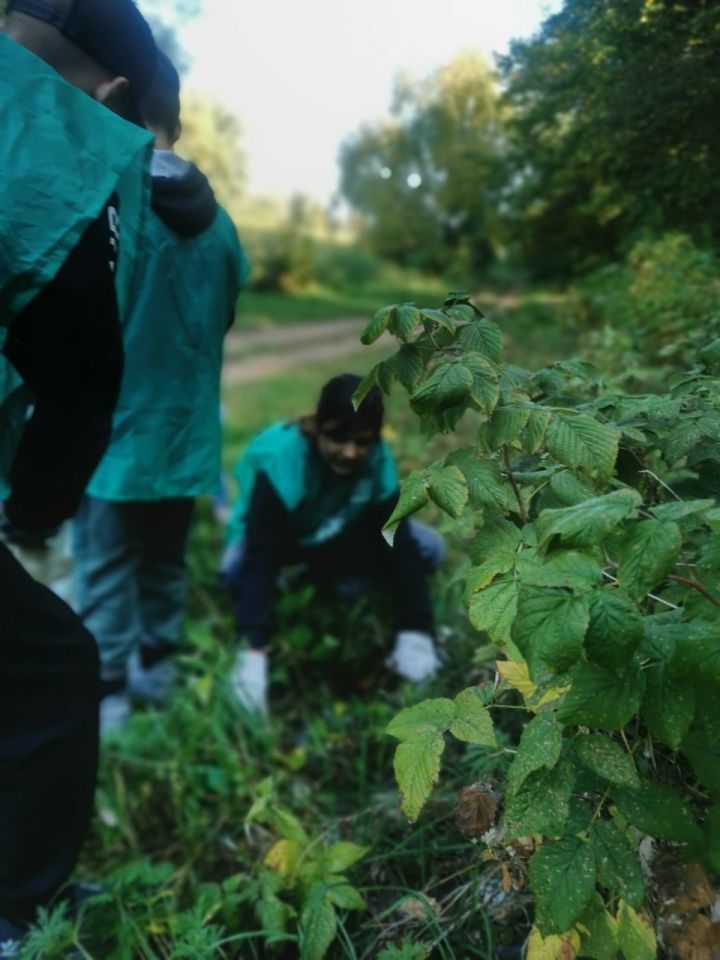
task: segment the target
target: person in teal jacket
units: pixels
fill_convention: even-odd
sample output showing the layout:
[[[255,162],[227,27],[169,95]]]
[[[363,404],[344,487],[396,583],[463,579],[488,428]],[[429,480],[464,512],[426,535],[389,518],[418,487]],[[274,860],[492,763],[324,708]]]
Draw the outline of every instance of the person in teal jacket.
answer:
[[[229,525],[228,542],[221,573],[234,602],[236,632],[240,647],[231,680],[237,699],[249,711],[267,714],[268,658],[276,581],[282,566],[301,564],[312,582],[333,587],[342,596],[375,583],[388,594],[393,604],[396,638],[387,664],[404,678],[418,683],[432,676],[440,665],[433,642],[434,618],[426,577],[439,563],[443,553],[442,539],[436,532],[418,522],[403,520],[396,530],[392,549],[380,533],[397,500],[399,489],[395,460],[381,436],[383,405],[380,391],[374,387],[356,411],[351,400],[362,378],[348,373],[333,378],[323,387],[315,414],[295,422],[277,424],[253,439],[236,470],[238,494]]]
[[[142,105],[144,122],[155,136],[152,170],[152,212],[149,220],[144,263],[136,300],[124,325],[126,367],[108,451],[96,471],[74,521],[75,599],[77,610],[97,640],[100,650],[102,687],[101,732],[123,726],[130,712],[129,693],[154,703],[163,702],[174,677],[174,655],[178,648],[185,609],[185,550],[195,497],[218,490],[220,473],[220,379],[224,336],[233,321],[236,300],[249,269],[232,220],[216,201],[207,180],[196,167],[176,155],[172,148],[180,134],[179,76],[169,60],[162,56],[153,89]]]
[[[24,926],[63,889],[75,862],[90,819],[96,774],[98,711],[98,660],[93,638],[66,604],[30,576],[16,557],[42,553],[59,524],[71,516],[108,442],[124,364],[119,303],[126,302],[132,273],[122,261],[142,229],[141,217],[151,142],[146,132],[122,119],[137,114],[136,104],[155,76],[156,48],[150,31],[131,0],[11,0],[0,44],[0,341],[3,353],[22,382],[26,398],[13,391],[0,408],[0,440],[8,480],[0,526],[0,758],[0,958],[19,956]],[[23,399],[32,400],[32,410],[17,417]]]

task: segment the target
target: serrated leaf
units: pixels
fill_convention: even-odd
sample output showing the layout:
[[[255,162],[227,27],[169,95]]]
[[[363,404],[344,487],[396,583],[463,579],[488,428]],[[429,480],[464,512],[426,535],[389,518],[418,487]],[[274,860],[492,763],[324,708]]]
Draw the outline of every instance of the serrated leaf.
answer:
[[[429,502],[429,497],[425,475],[420,473],[412,473],[401,482],[399,498],[393,512],[383,528],[383,534],[392,546],[394,532],[400,521],[416,512]]]
[[[631,758],[619,745],[603,735],[591,733],[578,736],[574,744],[576,753],[581,762],[598,776],[613,784],[629,788],[635,788],[641,783]]]
[[[504,445],[509,444],[516,440],[528,422],[530,412],[526,405],[517,404],[496,407],[487,423],[482,425],[478,434],[481,445],[489,452],[493,452],[499,449]]]
[[[468,499],[468,484],[463,474],[459,468],[454,466],[448,466],[432,471],[429,476],[428,493],[431,500],[446,513],[456,519],[461,515]]]
[[[582,502],[574,506],[557,509],[546,509],[541,512],[536,523],[539,545],[543,546],[556,536],[563,542],[579,545],[588,545],[600,543],[623,520],[634,515],[643,500],[636,490],[623,489]]]
[[[652,513],[658,520],[666,522],[671,521],[675,522],[689,516],[695,515],[709,509],[713,508],[715,504],[714,499],[699,499],[701,500],[681,501],[675,501],[657,505],[650,508]]]
[[[571,415],[567,413],[555,412],[548,426],[545,435],[545,444],[550,454],[558,461],[573,469],[582,469],[592,477],[607,478],[612,474],[618,450],[618,435],[615,429],[598,421],[586,414]]]
[[[441,734],[429,733],[424,737],[401,743],[397,747],[394,758],[394,771],[401,793],[401,804],[403,811],[411,822],[416,820],[438,779],[441,759],[445,743]]]
[[[551,587],[566,587],[577,592],[587,592],[602,582],[602,570],[598,562],[591,554],[573,550],[558,550],[546,556],[531,549],[522,552],[517,559],[517,574],[524,586]]]
[[[354,392],[352,399],[353,406],[356,411],[370,392],[377,384],[377,376],[379,363],[364,377]]]
[[[484,355],[495,362],[500,362],[502,354],[503,342],[502,332],[495,322],[484,319],[475,319],[471,324],[461,328],[458,341],[466,352],[476,352]]]
[[[456,451],[445,459],[446,464],[458,466],[467,480],[470,503],[477,507],[483,508],[488,507],[504,513],[517,508],[509,483],[504,479],[497,464],[485,459],[481,459],[474,449]]]
[[[683,738],[691,726],[695,715],[695,690],[688,684],[667,675],[665,664],[657,663],[645,671],[647,681],[646,690],[641,709],[642,716],[650,731],[659,741],[674,749],[678,748]]]
[[[552,769],[559,761],[562,749],[563,730],[552,713],[541,713],[532,719],[524,728],[515,758],[508,774],[508,783],[510,791],[517,792],[530,774],[542,768]]]
[[[617,914],[617,934],[619,947],[625,960],[655,960],[657,953],[657,941],[651,925],[645,916],[637,914],[630,905],[621,900]]]
[[[472,624],[477,630],[486,632],[492,641],[501,645],[506,645],[511,638],[511,627],[516,615],[518,590],[515,580],[496,581],[489,586],[472,596],[469,605],[469,616]]]
[[[637,853],[629,832],[620,830],[613,820],[596,820],[591,829],[590,840],[595,852],[598,880],[612,895],[622,897],[629,903],[638,907],[643,903],[645,892],[645,884]]]
[[[520,542],[520,530],[516,525],[499,517],[492,517],[487,519],[469,545],[468,552],[471,560],[475,566],[471,567],[466,576],[466,597],[468,602],[474,593],[490,584],[498,576],[510,571],[516,560],[516,551]]]
[[[418,414],[437,413],[455,406],[468,399],[473,386],[473,375],[467,367],[456,361],[449,361],[441,364],[433,371],[421,387],[417,389],[410,399],[411,406]]]
[[[564,725],[583,725],[610,730],[621,730],[639,709],[645,685],[644,674],[636,669],[630,669],[622,678],[594,663],[580,663],[568,672],[571,685],[558,708],[557,717]]]
[[[395,308],[394,304],[382,308],[376,312],[361,334],[361,342],[365,345],[369,345],[376,341],[387,329],[391,321]]]
[[[316,893],[310,900],[301,915],[302,946],[302,960],[323,960],[335,936],[337,928],[337,916],[334,906],[325,895],[320,896]]]
[[[581,942],[578,954],[583,957],[591,958],[591,960],[617,960],[618,945],[617,940],[617,925],[615,919],[606,909],[602,898],[596,891],[578,922],[577,927],[581,935]]]
[[[694,730],[687,734],[682,742],[681,750],[689,760],[695,774],[703,785],[711,794],[716,801],[720,801],[720,732],[714,725],[703,730]]]
[[[622,587],[632,596],[639,599],[645,596],[653,587],[662,582],[674,566],[682,544],[682,537],[677,524],[652,519],[642,521],[634,525],[622,541],[619,551],[618,578]]]
[[[392,719],[385,729],[386,733],[402,741],[407,741],[426,737],[428,733],[435,734],[441,734],[448,730],[451,723],[455,716],[455,705],[453,701],[447,698],[437,698],[426,700],[409,708],[405,708]]]
[[[580,937],[577,932],[573,930],[562,936],[558,935],[550,935],[544,938],[538,928],[533,926],[528,940],[527,951],[527,960],[574,960],[580,947]]]
[[[657,782],[643,781],[639,788],[633,790],[613,789],[612,797],[624,818],[639,829],[655,838],[678,841],[694,845],[702,842],[702,834],[691,812],[674,791],[664,784]]]
[[[388,326],[389,331],[399,339],[406,342],[410,336],[421,323],[421,315],[419,310],[413,304],[403,304],[395,307],[390,319]]]
[[[449,732],[460,741],[485,746],[493,747],[497,745],[491,717],[487,708],[483,703],[479,693],[476,688],[468,688],[455,697],[455,716],[450,725]]]
[[[560,506],[573,506],[594,498],[595,492],[591,487],[581,481],[573,474],[566,470],[562,470],[552,475],[549,482],[550,488],[556,499],[560,502]]]
[[[531,676],[535,677],[545,672],[561,673],[577,662],[582,653],[583,641],[589,620],[589,603],[587,597],[574,595],[562,589],[529,587],[524,586],[520,590],[516,616],[512,629],[512,639],[528,661]]]
[[[395,376],[398,381],[408,392],[412,392],[416,387],[422,375],[424,367],[422,352],[414,343],[402,345],[392,359],[392,363]]]
[[[561,759],[557,765],[550,769],[544,767],[528,775],[519,788],[506,795],[505,816],[505,825],[509,837],[529,836],[534,833],[555,836],[561,833],[569,815],[569,804],[576,777],[574,769],[568,761]]]
[[[286,904],[274,895],[265,895],[256,903],[255,910],[269,944],[277,937],[281,937],[285,934],[288,921],[292,912]]]
[[[644,628],[642,615],[636,606],[625,594],[614,588],[604,588],[591,594],[589,611],[590,617],[589,625],[585,640],[586,653],[590,660],[619,673],[625,672],[635,651],[642,640]]]
[[[480,354],[476,353],[469,353],[463,356],[462,362],[472,375],[472,383],[470,391],[470,397],[475,407],[482,412],[488,415],[492,414],[497,404],[499,397],[499,382],[498,373],[489,360]]]
[[[534,854],[529,863],[529,875],[536,906],[536,922],[543,935],[568,931],[581,917],[595,891],[595,856],[590,844],[575,838],[545,844]]]
[[[367,905],[358,890],[342,875],[330,876],[326,878],[327,887],[326,896],[336,907],[346,910],[361,910],[366,909]]]
[[[443,310],[429,309],[422,309],[421,314],[422,320],[437,325],[451,333],[454,333],[457,327],[457,323],[449,314]]]
[[[525,453],[533,455],[539,451],[544,444],[546,431],[551,419],[551,412],[540,408],[536,408],[530,412],[527,423],[525,427],[522,442],[522,447]]]
[[[342,841],[332,845],[327,849],[323,855],[323,862],[325,869],[332,873],[341,873],[346,870],[365,856],[371,848],[366,846],[361,846],[351,842]]]
[[[469,554],[473,562],[478,564],[499,554],[514,561],[517,549],[521,541],[521,531],[515,524],[501,517],[492,515],[484,520],[482,526],[478,528],[475,537],[469,546]]]

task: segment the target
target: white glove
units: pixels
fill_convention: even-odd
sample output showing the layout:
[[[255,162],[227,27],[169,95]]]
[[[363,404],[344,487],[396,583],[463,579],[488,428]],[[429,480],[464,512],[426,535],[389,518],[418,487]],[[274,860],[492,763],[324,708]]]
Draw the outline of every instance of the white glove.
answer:
[[[404,678],[416,683],[426,680],[435,675],[440,665],[440,660],[435,649],[432,637],[428,634],[415,631],[406,630],[399,632],[396,636],[394,649],[386,662],[387,666]]]
[[[239,704],[249,712],[259,714],[266,718],[268,714],[268,655],[263,651],[248,649],[238,653],[231,675],[231,684],[233,692]]]

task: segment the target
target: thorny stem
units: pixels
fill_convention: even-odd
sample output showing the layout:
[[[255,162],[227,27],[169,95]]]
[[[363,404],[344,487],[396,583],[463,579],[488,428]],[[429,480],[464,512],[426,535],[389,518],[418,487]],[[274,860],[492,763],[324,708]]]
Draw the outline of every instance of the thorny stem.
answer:
[[[627,752],[630,758],[636,773],[637,773],[637,767],[636,767],[632,751],[628,742],[627,737],[624,730],[620,730],[620,734]]]
[[[513,489],[518,506],[521,520],[525,525],[527,522],[527,515],[524,503],[523,503],[520,490],[512,470],[509,454],[508,445],[503,445],[503,456],[506,473]]]
[[[697,591],[716,607],[720,607],[720,604],[704,586],[696,580],[682,577],[675,575],[668,575],[667,579],[679,583],[683,584]]]
[[[671,609],[676,610],[681,608],[677,605],[665,600],[662,598],[648,592],[647,597]],[[615,584],[619,584],[619,580],[611,575],[605,570],[603,570],[603,576]]]
[[[682,502],[682,498],[666,483],[650,470],[646,469],[639,471],[640,474],[649,475],[661,486],[669,492],[678,501]]]

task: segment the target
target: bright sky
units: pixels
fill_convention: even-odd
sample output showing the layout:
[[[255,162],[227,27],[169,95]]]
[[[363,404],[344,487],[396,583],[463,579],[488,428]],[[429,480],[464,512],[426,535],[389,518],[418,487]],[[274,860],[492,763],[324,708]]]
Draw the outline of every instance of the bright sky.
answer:
[[[248,155],[249,193],[287,195],[299,190],[327,202],[338,182],[337,154],[341,141],[366,121],[374,121],[388,114],[394,76],[403,69],[422,77],[466,49],[479,49],[490,58],[494,51],[505,51],[511,37],[528,37],[536,31],[545,15],[560,9],[563,0],[253,0],[204,0],[203,13],[186,27],[181,37],[194,62],[185,84],[216,96],[241,118],[244,132],[243,145]]]

